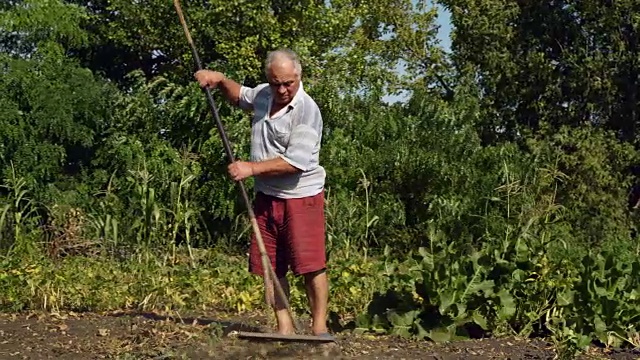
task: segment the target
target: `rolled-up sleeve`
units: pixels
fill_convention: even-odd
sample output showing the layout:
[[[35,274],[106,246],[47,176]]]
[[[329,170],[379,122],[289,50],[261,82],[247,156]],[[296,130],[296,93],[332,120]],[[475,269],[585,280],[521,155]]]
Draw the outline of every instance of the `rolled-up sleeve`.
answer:
[[[239,98],[239,102],[238,106],[245,110],[252,110],[257,96],[260,91],[266,86],[260,85],[253,88],[245,86],[241,86],[240,91]]]
[[[303,108],[297,115],[298,117],[294,123],[291,130],[288,146],[286,150],[282,155],[283,159],[293,166],[303,171],[307,171],[311,169],[312,165],[315,164],[314,159],[317,151],[322,119],[318,110],[312,111]]]
[[[289,143],[282,156],[284,160],[293,166],[303,171],[310,171],[317,163],[318,152],[320,148],[319,143],[322,130],[322,117],[320,113],[320,109],[311,101],[303,101],[294,109],[291,130],[289,137]]]

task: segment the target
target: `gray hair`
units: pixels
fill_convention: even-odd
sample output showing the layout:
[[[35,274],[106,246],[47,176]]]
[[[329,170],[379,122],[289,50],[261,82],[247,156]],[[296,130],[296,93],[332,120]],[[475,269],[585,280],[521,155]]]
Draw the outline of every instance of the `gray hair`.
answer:
[[[274,61],[284,58],[288,60],[293,62],[295,69],[296,75],[301,78],[302,72],[302,67],[298,56],[295,52],[291,50],[286,48],[282,48],[268,53],[265,63],[265,74],[267,74],[270,68]]]

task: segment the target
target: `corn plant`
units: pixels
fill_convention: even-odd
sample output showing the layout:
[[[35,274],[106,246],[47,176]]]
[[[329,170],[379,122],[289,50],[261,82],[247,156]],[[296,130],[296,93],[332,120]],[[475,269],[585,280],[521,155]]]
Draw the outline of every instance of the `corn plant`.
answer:
[[[326,218],[327,236],[327,245],[330,252],[340,252],[347,258],[353,254],[364,254],[366,259],[366,254],[369,247],[374,247],[378,245],[375,236],[375,228],[379,218],[376,214],[372,215],[370,205],[370,193],[372,185],[365,175],[364,171],[360,169],[362,176],[360,180],[360,184],[363,194],[360,196],[353,193],[349,196],[339,192],[336,194],[331,191],[327,192]]]
[[[30,192],[25,179],[18,176],[13,165],[11,175],[1,187],[6,190],[7,194],[0,202],[0,250],[4,250],[6,255],[10,253],[19,254],[25,254],[33,251],[37,249],[37,241],[39,232],[36,227],[40,221],[40,217],[38,211],[42,210],[33,199],[29,197]]]

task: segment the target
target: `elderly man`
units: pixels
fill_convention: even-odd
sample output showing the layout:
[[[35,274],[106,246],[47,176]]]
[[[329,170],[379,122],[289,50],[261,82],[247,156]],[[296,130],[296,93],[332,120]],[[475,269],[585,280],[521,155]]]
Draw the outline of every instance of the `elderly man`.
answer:
[[[317,103],[304,91],[301,80],[301,64],[296,54],[289,50],[284,49],[269,53],[265,63],[265,74],[268,82],[252,88],[242,86],[218,72],[203,70],[196,72],[195,77],[201,87],[218,88],[229,102],[243,109],[253,111],[251,126],[251,161],[237,161],[229,165],[228,170],[230,176],[237,181],[254,176],[256,194],[254,209],[270,260],[285,292],[290,293],[286,275],[290,266],[294,274],[303,276],[313,319],[312,332],[316,335],[329,337],[326,322],[328,295],[328,282],[326,274],[324,199],[325,169],[318,164],[323,122]],[[294,332],[293,323],[281,301],[274,300],[274,288],[267,289],[267,297],[276,314],[279,334],[290,334]],[[253,274],[263,275],[259,252],[254,235],[250,247],[249,269]]]

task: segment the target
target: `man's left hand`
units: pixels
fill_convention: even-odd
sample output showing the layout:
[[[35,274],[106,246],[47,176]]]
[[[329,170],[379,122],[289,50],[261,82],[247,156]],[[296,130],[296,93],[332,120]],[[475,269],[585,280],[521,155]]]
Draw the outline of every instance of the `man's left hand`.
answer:
[[[236,161],[228,166],[228,170],[229,174],[234,181],[240,181],[254,175],[252,164],[249,162],[240,161]]]

